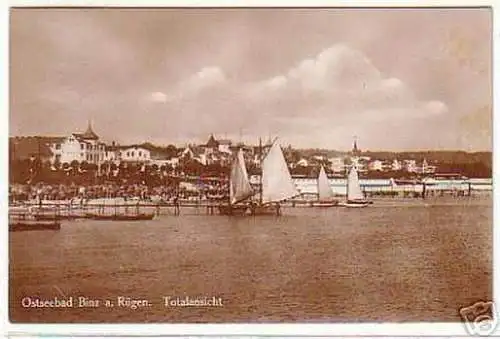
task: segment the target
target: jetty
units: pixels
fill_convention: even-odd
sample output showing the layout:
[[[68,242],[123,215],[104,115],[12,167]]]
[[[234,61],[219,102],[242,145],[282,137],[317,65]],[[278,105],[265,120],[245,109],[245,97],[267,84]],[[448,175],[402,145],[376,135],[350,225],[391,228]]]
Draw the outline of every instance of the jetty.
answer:
[[[9,213],[9,231],[31,231],[54,230],[61,230],[61,224],[60,220],[55,219],[49,220],[37,220],[32,214],[26,213],[17,213]]]
[[[164,199],[160,198],[148,200],[142,199],[105,198],[101,199],[61,200],[25,201],[9,207],[9,216],[21,221],[31,220],[29,227],[33,228],[34,221],[40,222],[38,226],[42,228],[48,228],[47,223],[58,223],[80,219],[127,221],[138,220],[150,220],[159,215],[203,214],[210,215],[219,214],[219,208],[225,199],[206,198],[201,196],[194,198],[176,198]],[[434,197],[472,198],[492,191],[492,179],[475,179],[471,178],[462,180],[438,180],[434,179],[416,180],[359,179],[360,188],[365,198],[395,199],[423,199]],[[320,178],[292,178],[300,194],[279,202],[282,207],[314,207],[327,195],[333,202],[337,199],[342,200],[346,197],[346,180],[339,178],[328,178],[324,175]],[[253,177],[250,181],[255,192],[260,192],[260,179]]]

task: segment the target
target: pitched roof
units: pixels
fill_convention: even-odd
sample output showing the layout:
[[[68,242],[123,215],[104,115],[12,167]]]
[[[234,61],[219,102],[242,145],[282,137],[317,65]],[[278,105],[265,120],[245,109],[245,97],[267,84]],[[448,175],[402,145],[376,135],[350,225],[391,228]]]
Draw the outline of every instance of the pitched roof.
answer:
[[[219,142],[216,141],[213,135],[214,134],[211,134],[208,141],[206,145],[208,147],[218,147],[219,143]]]
[[[95,140],[99,139],[98,135],[93,131],[91,124],[91,123],[89,120],[87,130],[83,133],[73,133],[75,136],[84,140]]]

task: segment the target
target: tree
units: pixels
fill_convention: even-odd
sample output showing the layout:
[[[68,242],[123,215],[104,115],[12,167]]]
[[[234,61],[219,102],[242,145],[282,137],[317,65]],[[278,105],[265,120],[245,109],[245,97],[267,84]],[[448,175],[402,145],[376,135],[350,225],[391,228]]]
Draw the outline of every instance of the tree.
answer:
[[[86,161],[82,161],[79,166],[79,172],[84,172],[88,171],[88,162]]]
[[[80,164],[77,160],[73,160],[72,162],[71,160],[70,167],[72,167],[74,169],[78,169]]]
[[[174,157],[178,154],[178,150],[175,146],[170,144],[170,145],[167,146],[165,150],[165,156],[169,159]]]

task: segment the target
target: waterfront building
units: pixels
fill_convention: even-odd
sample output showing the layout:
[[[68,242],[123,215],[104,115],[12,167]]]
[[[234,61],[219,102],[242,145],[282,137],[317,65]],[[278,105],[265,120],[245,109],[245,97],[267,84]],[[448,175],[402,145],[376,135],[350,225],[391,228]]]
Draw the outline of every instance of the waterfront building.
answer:
[[[403,165],[398,159],[394,159],[392,162],[391,166],[391,170],[394,171],[399,171],[403,169]]]
[[[384,169],[383,164],[384,166],[383,161],[379,160],[373,160],[368,163],[368,170],[371,171],[383,171]]]
[[[118,147],[117,154],[116,158],[120,161],[128,162],[147,163],[151,162],[151,151],[142,146],[134,145],[129,146],[122,146]]]
[[[106,160],[107,155],[106,150],[106,146],[103,142],[99,141],[99,137],[93,130],[90,121],[89,121],[87,129],[84,133],[72,133],[70,136],[57,140],[49,147],[52,154],[51,159],[51,163],[70,163],[74,161],[91,163],[95,164],[99,164]]]
[[[299,166],[308,167],[309,165],[308,159],[307,161],[305,158],[303,158],[301,159],[297,162],[297,166]]]
[[[231,154],[232,143],[231,140],[225,139],[216,140],[212,133],[211,134],[206,144],[200,146],[205,149],[205,154],[210,154],[219,152]]]
[[[345,159],[342,157],[334,157],[328,159],[330,163],[330,167],[333,172],[336,173],[344,173],[345,171],[346,166],[345,163]]]
[[[418,172],[419,171],[416,163],[416,160],[404,160],[404,168],[407,172],[414,173]]]

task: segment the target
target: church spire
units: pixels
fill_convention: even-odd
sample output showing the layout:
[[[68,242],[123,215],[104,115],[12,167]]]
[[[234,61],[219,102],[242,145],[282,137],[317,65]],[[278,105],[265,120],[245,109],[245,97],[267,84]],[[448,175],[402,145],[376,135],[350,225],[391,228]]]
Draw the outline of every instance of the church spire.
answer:
[[[92,128],[92,122],[90,118],[88,120],[88,125],[87,130],[90,130],[91,132]]]
[[[355,155],[359,155],[360,151],[358,148],[357,143],[357,137],[354,137],[353,147],[352,150],[352,154]]]

